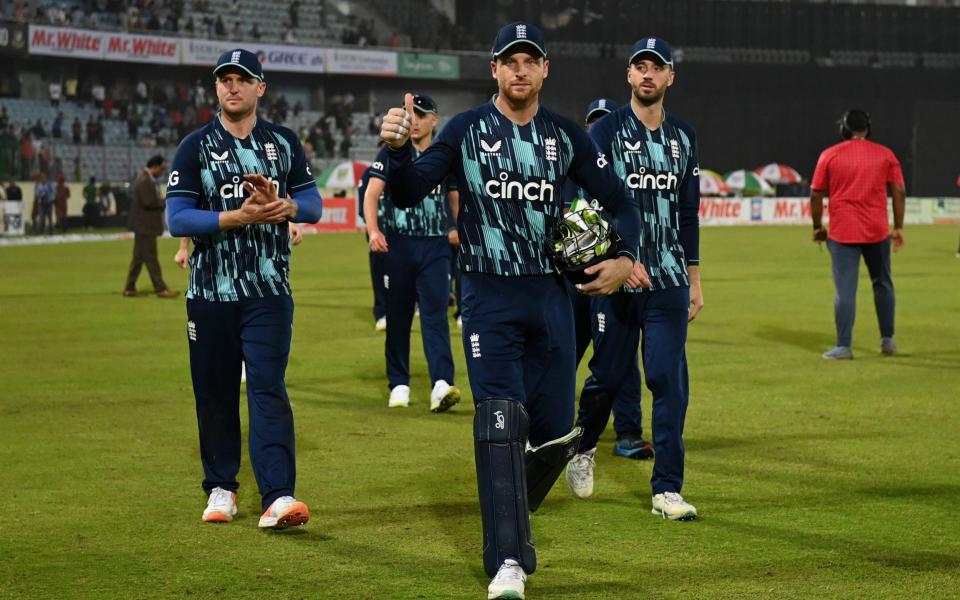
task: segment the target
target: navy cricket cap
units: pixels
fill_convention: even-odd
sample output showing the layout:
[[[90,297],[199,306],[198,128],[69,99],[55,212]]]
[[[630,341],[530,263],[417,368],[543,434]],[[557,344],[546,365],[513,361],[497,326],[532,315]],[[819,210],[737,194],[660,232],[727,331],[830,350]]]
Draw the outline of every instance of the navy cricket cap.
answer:
[[[588,124],[613,111],[620,107],[612,100],[607,98],[601,98],[593,101],[589,104],[586,114],[585,121]]]
[[[241,49],[236,49],[222,53],[213,71],[215,75],[222,69],[229,67],[235,67],[245,72],[249,75],[264,82],[264,76],[262,66],[257,55],[247,50]]]
[[[633,64],[636,59],[641,55],[649,53],[657,57],[659,61],[672,67],[674,66],[672,55],[672,51],[669,45],[665,40],[655,37],[646,37],[637,41],[633,46],[628,60],[628,64]]]
[[[438,109],[435,101],[429,96],[425,94],[415,94],[413,97],[413,104],[415,111],[425,114],[427,113],[438,114]]]
[[[497,32],[491,53],[493,58],[497,58],[511,48],[521,44],[526,44],[532,47],[540,56],[547,57],[542,33],[539,28],[531,24],[518,21],[504,26]]]

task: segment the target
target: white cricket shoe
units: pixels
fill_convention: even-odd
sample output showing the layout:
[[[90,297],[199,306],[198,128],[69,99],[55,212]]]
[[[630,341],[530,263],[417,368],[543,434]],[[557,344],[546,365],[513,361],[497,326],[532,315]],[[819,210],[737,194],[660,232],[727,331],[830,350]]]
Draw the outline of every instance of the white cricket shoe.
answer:
[[[203,512],[202,519],[204,522],[217,523],[227,523],[232,521],[234,516],[237,514],[236,493],[224,489],[216,486],[209,494],[207,507]]]
[[[583,499],[591,497],[593,493],[594,483],[594,476],[596,447],[587,452],[576,454],[570,461],[567,466],[566,473],[567,482],[573,494],[577,497]]]
[[[652,496],[652,514],[659,515],[666,519],[675,520],[692,520],[697,518],[698,514],[696,508],[692,505],[686,502],[680,494],[672,492],[666,492],[658,494]]]
[[[302,525],[308,522],[309,518],[309,511],[307,506],[302,502],[298,501],[291,496],[285,496],[277,499],[270,505],[260,518],[258,526],[261,528],[279,530],[285,529],[289,527]]]
[[[397,407],[408,407],[409,403],[410,390],[409,386],[403,385],[397,385],[392,389],[388,403],[388,407],[392,408]]]
[[[525,596],[524,594],[526,574],[518,562],[512,559],[506,559],[499,569],[496,575],[492,580],[488,587],[488,600],[524,600]]]
[[[375,331],[379,332],[386,331],[387,327],[387,322],[386,317],[381,317],[376,320],[375,327]]]
[[[461,393],[457,387],[449,385],[446,381],[441,379],[436,382],[431,394],[430,407],[431,412],[443,412],[448,410],[460,401]]]

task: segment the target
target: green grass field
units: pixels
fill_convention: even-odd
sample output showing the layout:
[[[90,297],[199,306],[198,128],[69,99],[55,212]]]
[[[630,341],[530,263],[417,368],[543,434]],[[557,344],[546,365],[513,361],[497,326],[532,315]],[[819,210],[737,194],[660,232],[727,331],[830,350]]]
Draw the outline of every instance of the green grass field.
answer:
[[[240,517],[228,526],[203,525],[197,434],[187,359],[184,301],[120,297],[132,241],[0,248],[0,465],[0,598],[484,598],[487,579],[482,570],[471,431],[470,396],[450,414],[428,413],[429,385],[416,331],[413,346],[413,401],[409,410],[387,410],[382,335],[373,331],[363,238],[359,235],[309,236],[294,253],[295,335],[287,381],[296,416],[299,475],[297,495],[311,506],[312,520],[304,529],[278,533],[258,531],[259,501],[248,464],[241,470]],[[648,513],[650,464],[611,457],[611,430],[600,443],[595,498],[576,501],[561,480],[532,521],[541,565],[526,587],[530,599],[787,598],[956,598],[960,592],[960,429],[960,261],[955,257],[956,227],[909,227],[906,249],[894,258],[899,356],[881,357],[868,279],[861,278],[853,362],[826,363],[819,356],[834,341],[829,256],[808,241],[808,228],[715,228],[703,230],[705,310],[690,331],[691,396],[686,428],[687,460],[685,495],[702,513],[698,522],[666,522]],[[187,277],[172,264],[176,241],[161,241],[167,282],[182,291]],[[459,340],[455,339],[459,384],[468,389]],[[650,395],[644,390],[643,407],[649,424]]]

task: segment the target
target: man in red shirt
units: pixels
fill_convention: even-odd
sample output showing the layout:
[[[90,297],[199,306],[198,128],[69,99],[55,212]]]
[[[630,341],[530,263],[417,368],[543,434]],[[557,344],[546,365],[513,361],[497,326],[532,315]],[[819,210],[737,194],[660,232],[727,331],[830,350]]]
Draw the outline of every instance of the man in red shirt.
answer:
[[[823,151],[819,158],[811,185],[811,210],[815,243],[826,241],[832,257],[832,271],[836,290],[835,315],[837,338],[836,346],[822,355],[826,359],[852,359],[851,341],[855,316],[859,263],[862,256],[871,277],[881,337],[881,353],[892,356],[897,350],[894,337],[895,294],[891,276],[890,247],[897,251],[904,245],[903,223],[905,206],[905,187],[900,164],[891,150],[884,146],[867,140],[871,131],[869,114],[859,109],[850,109],[840,120],[840,133],[843,141]],[[825,195],[829,197],[830,234],[822,225],[823,199]],[[887,210],[888,189],[893,199],[894,229],[890,233]]]

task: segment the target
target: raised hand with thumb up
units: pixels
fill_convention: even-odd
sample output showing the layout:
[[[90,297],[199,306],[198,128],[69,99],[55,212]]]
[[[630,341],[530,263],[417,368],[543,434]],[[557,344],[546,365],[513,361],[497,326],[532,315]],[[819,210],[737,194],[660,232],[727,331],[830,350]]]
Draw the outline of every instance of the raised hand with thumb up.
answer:
[[[400,148],[406,143],[410,136],[413,111],[413,94],[407,93],[404,98],[404,108],[391,108],[385,116],[382,123],[380,134],[381,138],[389,145],[394,148]]]

